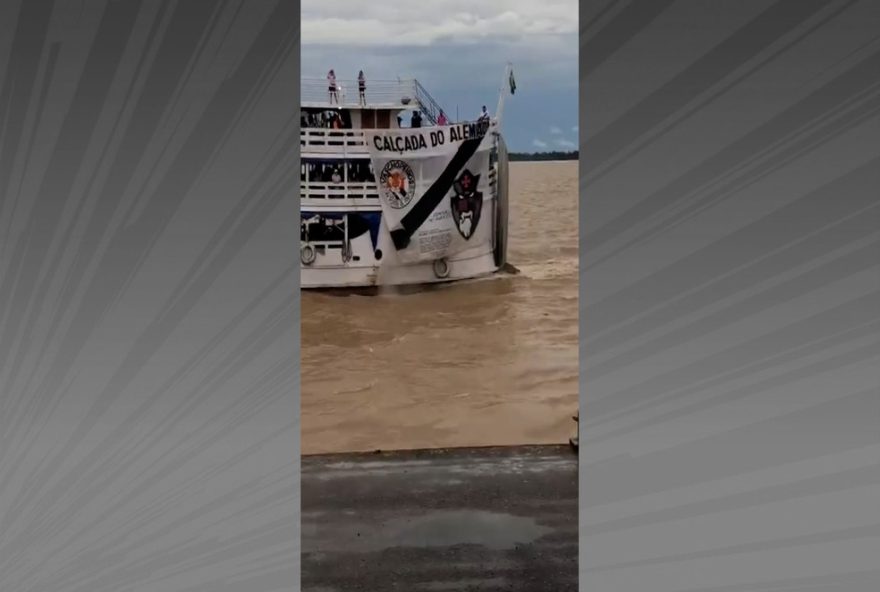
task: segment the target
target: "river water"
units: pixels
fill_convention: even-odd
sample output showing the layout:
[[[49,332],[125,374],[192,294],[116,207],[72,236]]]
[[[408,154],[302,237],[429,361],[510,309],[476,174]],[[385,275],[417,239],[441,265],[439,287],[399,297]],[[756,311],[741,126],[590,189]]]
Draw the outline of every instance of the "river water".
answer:
[[[578,407],[578,164],[571,162],[515,162],[510,165],[510,231],[507,260],[520,270],[520,274],[452,284],[410,294],[336,295],[302,291],[301,426],[303,453],[566,442],[577,428],[571,417]]]

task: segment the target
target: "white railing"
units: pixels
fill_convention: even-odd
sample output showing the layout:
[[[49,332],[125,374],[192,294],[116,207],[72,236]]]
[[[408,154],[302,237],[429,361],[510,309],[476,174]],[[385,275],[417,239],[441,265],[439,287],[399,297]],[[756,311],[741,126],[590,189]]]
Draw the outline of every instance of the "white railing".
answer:
[[[375,182],[332,182],[306,181],[300,183],[300,198],[307,200],[318,199],[330,204],[337,202],[349,205],[365,204],[370,201],[378,203],[379,196]],[[487,183],[489,188],[494,192],[497,181],[496,167],[489,167]]]
[[[332,97],[329,88],[329,82],[325,79],[303,79],[301,83],[301,103],[306,104],[353,106],[358,106],[362,104],[359,94],[358,80],[336,80],[336,86],[337,90],[336,97]],[[373,105],[415,106],[419,94],[416,80],[397,80],[393,81],[383,80],[372,81],[368,79],[366,83],[365,92],[366,105]]]
[[[337,154],[342,157],[348,154],[365,153],[367,149],[363,130],[344,130],[317,128],[302,128],[301,133],[301,152],[315,152]]]
[[[379,196],[377,190],[376,182],[343,183],[308,181],[300,183],[300,195],[302,199],[315,199],[338,200],[344,199],[365,200],[373,199],[378,200]]]

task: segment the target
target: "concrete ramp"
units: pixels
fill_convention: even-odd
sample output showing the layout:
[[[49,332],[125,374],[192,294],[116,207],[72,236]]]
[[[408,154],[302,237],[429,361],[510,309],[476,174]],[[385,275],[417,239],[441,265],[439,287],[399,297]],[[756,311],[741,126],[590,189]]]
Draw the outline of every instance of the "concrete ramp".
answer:
[[[531,447],[479,448],[310,456],[302,459],[302,589],[309,592],[402,590],[407,592],[432,591],[528,592],[545,590],[557,592],[577,591],[577,457],[568,446],[537,446]]]

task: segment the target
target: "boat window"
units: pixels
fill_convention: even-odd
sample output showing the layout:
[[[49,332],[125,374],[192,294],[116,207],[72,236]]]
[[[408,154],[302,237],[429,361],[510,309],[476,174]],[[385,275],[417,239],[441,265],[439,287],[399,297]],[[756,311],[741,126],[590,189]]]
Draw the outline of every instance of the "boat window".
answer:
[[[309,183],[338,183],[342,181],[350,183],[370,183],[375,182],[375,177],[370,159],[366,158],[346,160],[338,159],[304,159],[301,164],[301,181]]]
[[[357,160],[351,160],[347,162],[348,172],[348,181],[354,183],[362,183],[375,182],[375,178],[373,173],[371,161],[367,159],[361,159]]]

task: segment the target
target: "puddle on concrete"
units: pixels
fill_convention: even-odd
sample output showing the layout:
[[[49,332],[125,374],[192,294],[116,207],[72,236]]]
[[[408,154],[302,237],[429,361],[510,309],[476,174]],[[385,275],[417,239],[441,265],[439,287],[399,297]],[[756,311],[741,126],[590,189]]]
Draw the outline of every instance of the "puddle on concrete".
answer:
[[[377,543],[381,541],[382,547],[446,547],[464,544],[480,545],[495,550],[514,548],[517,544],[528,544],[551,532],[551,528],[541,526],[532,518],[475,510],[459,510],[457,511],[440,511],[413,518],[398,519],[383,525],[375,538]]]
[[[445,547],[462,544],[471,544],[480,545],[493,549],[503,549],[512,548],[518,544],[528,544],[553,530],[539,525],[534,519],[484,511],[461,510],[455,511],[433,512],[424,516],[408,519],[399,519],[386,525],[383,529],[388,546],[419,547]]]
[[[459,592],[465,589],[490,588],[501,588],[510,584],[507,579],[499,577],[494,578],[476,579],[459,579],[454,581],[432,582],[423,582],[416,584],[419,590],[438,592]]]
[[[552,528],[539,525],[534,518],[477,510],[448,510],[430,512],[423,515],[395,518],[384,522],[368,524],[357,521],[305,522],[301,525],[303,537],[304,550],[310,553],[367,552],[374,552],[396,547],[411,548],[439,548],[460,545],[478,545],[494,550],[512,549],[519,545],[529,544],[552,532]]]

